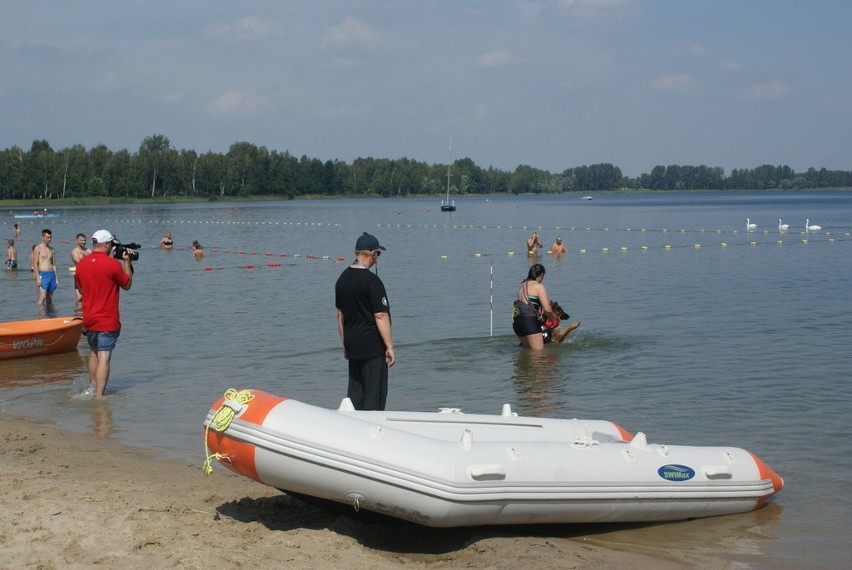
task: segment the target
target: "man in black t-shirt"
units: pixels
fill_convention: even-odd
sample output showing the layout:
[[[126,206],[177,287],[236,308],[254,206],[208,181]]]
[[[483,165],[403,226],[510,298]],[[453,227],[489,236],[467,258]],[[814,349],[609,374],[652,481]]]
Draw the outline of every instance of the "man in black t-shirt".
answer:
[[[384,410],[388,391],[388,369],[395,361],[391,328],[390,310],[384,285],[377,275],[368,270],[377,263],[379,255],[387,249],[380,245],[377,238],[365,232],[356,241],[355,261],[342,272],[335,285],[335,297],[338,331],[344,344],[344,356],[348,361],[349,375],[348,396],[357,410]]]

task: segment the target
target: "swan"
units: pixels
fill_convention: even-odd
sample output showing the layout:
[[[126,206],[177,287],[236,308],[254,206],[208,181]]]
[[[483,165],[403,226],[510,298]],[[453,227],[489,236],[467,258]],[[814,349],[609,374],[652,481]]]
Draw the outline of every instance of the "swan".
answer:
[[[756,229],[757,226],[758,225],[754,223],[750,223],[750,219],[748,218],[747,217],[746,229],[750,231]]]
[[[809,219],[806,219],[806,224],[805,226],[806,230],[820,230],[823,228],[820,226],[815,224],[810,226]]]
[[[781,219],[779,219],[779,223],[778,228],[780,230],[785,230],[789,229],[789,224],[783,224]]]

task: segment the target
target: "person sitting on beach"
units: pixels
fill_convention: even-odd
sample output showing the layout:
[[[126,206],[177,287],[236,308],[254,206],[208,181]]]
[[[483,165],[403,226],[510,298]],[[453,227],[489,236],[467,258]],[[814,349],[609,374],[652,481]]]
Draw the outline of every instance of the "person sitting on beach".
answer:
[[[171,250],[173,247],[173,242],[172,237],[170,232],[165,232],[164,237],[160,240],[159,244],[162,249]]]
[[[528,254],[528,256],[537,256],[538,250],[543,247],[543,245],[537,233],[538,232],[533,232],[526,242]]]
[[[200,243],[196,240],[194,240],[191,247],[192,251],[192,254],[195,259],[200,259],[204,257],[205,253]]]
[[[558,235],[553,243],[550,247],[550,253],[555,254],[561,254],[566,252],[567,250],[565,246],[562,241],[562,236]]]
[[[13,270],[17,269],[17,256],[14,239],[9,239],[8,242],[7,259],[5,263],[7,268]]]

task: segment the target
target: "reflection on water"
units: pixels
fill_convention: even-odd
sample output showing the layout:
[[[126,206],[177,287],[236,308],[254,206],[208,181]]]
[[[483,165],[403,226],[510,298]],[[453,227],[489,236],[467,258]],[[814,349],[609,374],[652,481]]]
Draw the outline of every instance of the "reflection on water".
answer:
[[[84,350],[51,355],[45,355],[0,361],[0,388],[15,388],[64,382],[71,383],[76,376],[86,371]],[[82,344],[77,348],[83,348]]]
[[[558,405],[555,396],[566,391],[566,373],[560,368],[564,355],[568,353],[560,346],[552,345],[541,351],[535,351],[519,348],[513,362],[514,366],[513,381],[516,388],[520,404],[518,412],[522,415],[543,416],[554,411]]]
[[[91,403],[92,407],[91,412],[91,422],[90,426],[93,434],[99,438],[104,438],[109,437],[113,430],[112,412],[107,401],[101,400],[93,400]]]
[[[656,524],[632,524],[621,526],[612,531],[598,533],[588,539],[610,548],[622,544],[632,547],[639,545],[648,552],[666,558],[671,557],[691,567],[710,567],[719,564],[720,558],[744,568],[765,567],[775,567],[768,563],[766,547],[769,541],[777,538],[777,527],[782,518],[783,506],[770,502],[763,508],[747,513]],[[589,532],[588,525],[583,531]]]

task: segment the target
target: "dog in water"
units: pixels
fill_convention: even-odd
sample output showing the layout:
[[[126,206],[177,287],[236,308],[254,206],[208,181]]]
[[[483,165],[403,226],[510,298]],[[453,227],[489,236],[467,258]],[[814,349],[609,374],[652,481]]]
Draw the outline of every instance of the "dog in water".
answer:
[[[579,321],[566,325],[563,329],[558,328],[561,320],[566,320],[571,317],[561,307],[556,301],[552,300],[550,302],[552,311],[558,318],[555,320],[549,319],[541,325],[544,344],[554,342],[559,343],[563,342],[570,332],[580,326]]]

